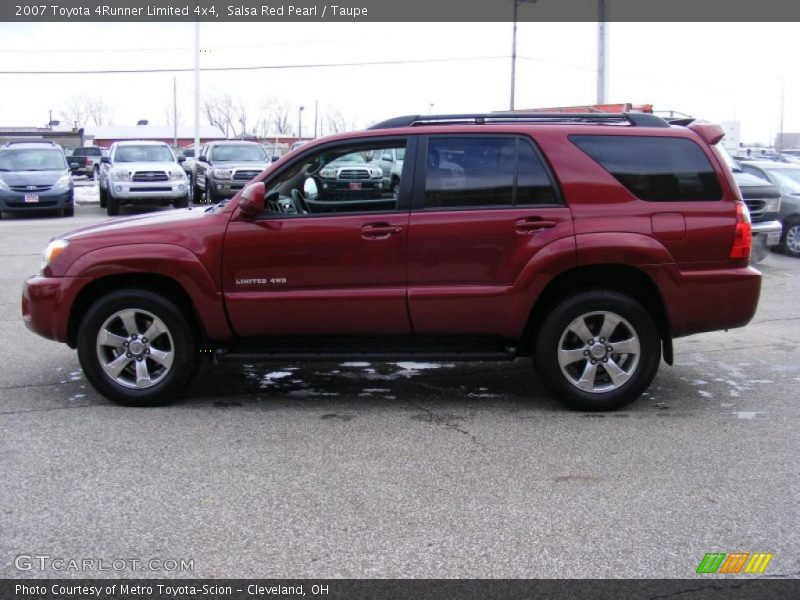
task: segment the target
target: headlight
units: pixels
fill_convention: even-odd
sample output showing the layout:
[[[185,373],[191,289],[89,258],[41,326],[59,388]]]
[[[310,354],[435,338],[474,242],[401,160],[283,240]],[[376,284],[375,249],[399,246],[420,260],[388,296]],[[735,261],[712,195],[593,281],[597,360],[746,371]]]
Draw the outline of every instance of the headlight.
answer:
[[[213,176],[218,179],[230,179],[232,175],[232,169],[215,168],[212,172]]]
[[[131,181],[131,176],[130,172],[125,169],[115,169],[111,170],[109,176],[112,181]]]
[[[57,180],[53,186],[54,189],[65,189],[69,188],[72,182],[72,177],[68,174],[61,177]]]
[[[2,178],[0,178],[0,190],[6,191],[10,191],[10,187],[6,184]]]
[[[176,169],[172,169],[170,172],[170,178],[173,180],[179,180],[186,179],[186,175],[183,169],[182,168],[178,168]]]
[[[48,244],[44,252],[41,267],[42,270],[52,263],[52,262],[68,245],[68,241],[61,239],[55,239]]]
[[[770,213],[776,213],[780,211],[781,199],[780,197],[772,197],[764,200],[764,211]]]
[[[329,178],[327,179],[335,178],[337,175],[336,169],[332,168],[323,168],[320,172],[320,176],[324,178]]]
[[[378,168],[371,168],[370,170],[370,174],[372,178],[382,177],[383,173],[382,169]]]

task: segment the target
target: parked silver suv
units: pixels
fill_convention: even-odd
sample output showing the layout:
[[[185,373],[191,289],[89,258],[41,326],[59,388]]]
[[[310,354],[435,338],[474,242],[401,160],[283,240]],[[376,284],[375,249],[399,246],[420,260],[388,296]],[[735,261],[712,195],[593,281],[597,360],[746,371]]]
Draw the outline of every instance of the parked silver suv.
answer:
[[[100,204],[107,209],[108,216],[118,215],[121,204],[171,204],[176,208],[184,208],[188,206],[189,183],[181,164],[183,157],[177,158],[169,146],[163,142],[143,141],[125,141],[113,143],[109,151],[109,155],[101,159],[101,167],[99,175]]]
[[[232,197],[270,164],[270,160],[263,146],[255,142],[241,141],[219,141],[205,144],[193,166],[194,202],[199,204],[204,193],[207,202],[214,203],[222,199]]]

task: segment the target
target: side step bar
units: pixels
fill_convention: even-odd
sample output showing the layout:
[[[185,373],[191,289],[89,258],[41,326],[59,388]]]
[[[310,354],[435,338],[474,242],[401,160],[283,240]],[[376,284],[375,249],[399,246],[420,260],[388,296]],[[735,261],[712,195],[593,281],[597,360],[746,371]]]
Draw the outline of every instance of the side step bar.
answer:
[[[453,349],[429,349],[388,351],[381,349],[373,352],[342,349],[336,350],[310,349],[246,348],[216,348],[215,359],[220,362],[322,362],[351,361],[392,362],[404,360],[447,361],[510,361],[516,358],[517,350],[514,346],[501,349],[472,349],[461,351]]]

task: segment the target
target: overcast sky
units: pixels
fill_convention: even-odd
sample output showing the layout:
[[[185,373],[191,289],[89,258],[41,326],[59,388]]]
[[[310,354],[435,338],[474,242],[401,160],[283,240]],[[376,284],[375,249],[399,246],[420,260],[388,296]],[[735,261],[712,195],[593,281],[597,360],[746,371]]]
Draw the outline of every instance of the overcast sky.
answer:
[[[419,64],[202,73],[200,95],[227,93],[244,100],[254,116],[266,96],[291,101],[295,120],[298,105],[305,105],[304,133],[310,133],[315,99],[324,115],[329,106],[339,110],[361,127],[380,119],[403,114],[427,113],[432,102],[434,112],[471,112],[507,109],[509,100],[511,24],[451,23],[210,23],[201,25],[202,67],[456,58],[460,61]],[[653,103],[657,109],[672,109],[718,121],[741,120],[743,142],[768,142],[779,128],[781,77],[785,88],[785,131],[800,131],[800,74],[797,45],[800,24],[678,24],[614,23],[610,26],[610,102]],[[112,69],[193,67],[194,24],[151,23],[58,23],[0,24],[0,70]],[[172,74],[82,75],[0,75],[0,125],[45,125],[51,108],[56,116],[72,95],[100,96],[113,110],[113,124],[130,125],[141,119],[164,125],[172,105]],[[520,108],[594,103],[595,99],[596,24],[519,23],[516,107]],[[177,80],[180,121],[188,126],[193,122],[194,74],[178,73]]]

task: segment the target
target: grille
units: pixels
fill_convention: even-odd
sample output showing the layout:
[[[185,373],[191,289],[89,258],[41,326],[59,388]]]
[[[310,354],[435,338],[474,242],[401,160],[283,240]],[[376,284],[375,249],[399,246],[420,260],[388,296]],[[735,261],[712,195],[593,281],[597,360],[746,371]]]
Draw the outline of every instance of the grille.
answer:
[[[238,181],[249,181],[255,177],[260,174],[261,171],[257,170],[237,170],[234,174],[232,179]]]
[[[158,192],[162,193],[167,192],[167,193],[172,192],[172,188],[168,187],[133,187],[133,185],[130,189],[131,192],[147,192],[154,193]]]
[[[756,219],[761,216],[762,216],[765,210],[765,202],[762,200],[746,200],[745,202],[747,206],[751,216],[751,218]]]
[[[346,170],[342,170],[339,175],[339,180],[350,180],[369,179],[369,172],[364,169],[350,169]]]
[[[132,178],[132,181],[137,182],[161,182],[170,180],[167,173],[159,171],[141,171],[135,173]]]
[[[49,185],[32,185],[28,186],[9,186],[13,191],[27,193],[35,193],[49,190],[53,186]]]

